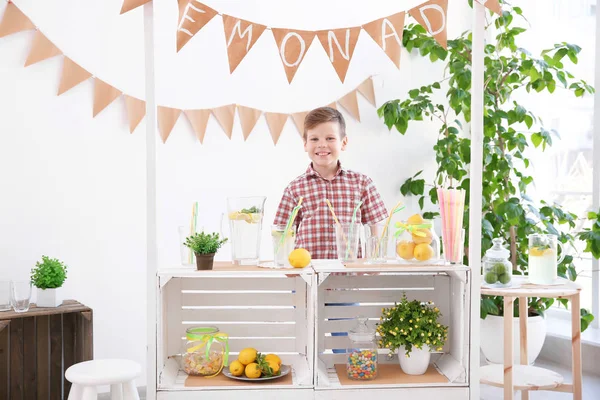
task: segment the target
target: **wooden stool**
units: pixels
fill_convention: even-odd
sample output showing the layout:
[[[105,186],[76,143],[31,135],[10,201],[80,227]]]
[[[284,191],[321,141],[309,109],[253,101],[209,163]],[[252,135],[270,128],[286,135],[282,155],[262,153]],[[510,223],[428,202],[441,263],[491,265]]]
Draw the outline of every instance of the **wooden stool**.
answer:
[[[536,390],[556,391],[573,393],[573,400],[582,400],[582,378],[580,312],[580,295],[581,287],[573,282],[559,277],[558,285],[534,285],[526,282],[526,277],[520,276],[513,276],[512,287],[506,288],[481,288],[481,295],[504,296],[504,365],[489,365],[481,367],[480,376],[481,383],[504,388],[504,400],[513,400],[515,390],[522,390],[522,400],[529,400],[529,391]],[[571,304],[572,356],[572,366],[573,384],[563,384],[563,377],[558,373],[545,369],[528,365],[527,354],[527,321],[528,313],[527,301],[528,297],[557,298],[568,298]],[[513,317],[512,312],[515,298],[519,298],[520,344],[520,361],[522,365],[518,365],[513,368]]]
[[[134,381],[141,373],[141,369],[140,365],[130,360],[112,359],[104,360],[92,360],[76,364],[67,369],[64,377],[73,384],[67,400],[97,400],[97,386],[102,385],[110,385],[111,389],[111,400],[139,400],[139,396]]]

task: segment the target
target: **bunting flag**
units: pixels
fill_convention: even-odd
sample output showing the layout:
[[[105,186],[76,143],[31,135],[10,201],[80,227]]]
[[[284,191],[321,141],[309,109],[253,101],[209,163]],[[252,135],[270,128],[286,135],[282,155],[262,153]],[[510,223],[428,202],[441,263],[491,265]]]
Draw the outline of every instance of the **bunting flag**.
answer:
[[[195,0],[178,0],[180,16],[177,33],[177,52],[179,52],[183,46],[188,43],[191,38],[215,16],[219,13],[211,8]]]
[[[447,48],[447,12],[448,0],[430,0],[422,4],[409,10],[409,14],[421,25],[425,28],[428,33],[435,38],[438,43],[445,49]]]
[[[133,133],[134,131],[146,114],[146,105],[145,101],[136,98],[128,95],[124,95],[124,96],[129,122],[130,133]]]
[[[405,16],[405,12],[401,12],[391,16],[379,19],[371,22],[363,26],[365,30],[387,55],[397,68],[400,68],[400,60]]]
[[[226,15],[224,15],[223,20],[230,70],[231,74],[254,45],[266,28],[266,26],[254,23]]]
[[[285,71],[289,84],[293,79],[299,66],[303,60],[308,49],[312,43],[313,40],[316,33],[309,31],[294,30],[273,28],[271,29],[277,45],[280,57],[284,66]]]
[[[67,57],[64,57],[64,60],[62,72],[61,79],[57,95],[61,95],[62,94],[86,80],[90,78],[92,74],[84,69]]]
[[[364,96],[366,100],[375,107],[376,107],[376,102],[374,90],[373,82],[371,78],[369,78],[364,81],[358,86],[357,91]]]
[[[479,3],[483,5],[490,10],[495,13],[499,15],[502,15],[502,9],[499,0],[475,0]]]
[[[97,78],[95,79],[94,98],[93,113],[93,117],[95,117],[122,94],[122,92],[108,84]]]
[[[360,119],[358,103],[356,91],[352,91],[347,94],[338,100],[339,104],[357,121],[360,122]]]
[[[134,9],[152,1],[153,0],[124,0],[120,13],[121,14],[123,14]]]
[[[291,114],[294,124],[296,127],[301,137],[305,136],[304,135],[304,121],[308,113],[309,112],[296,112],[298,113],[293,113]]]
[[[231,104],[212,109],[212,112],[219,124],[226,134],[230,139],[232,134],[234,118],[235,108],[236,108],[235,104]]]
[[[266,112],[265,115],[266,121],[273,141],[276,146],[286,122],[288,118],[289,114]]]
[[[10,2],[6,6],[2,20],[0,23],[0,38],[6,36],[16,33],[29,30],[34,30],[35,26],[26,15],[21,12],[14,3]]]
[[[263,111],[256,109],[242,106],[238,105],[237,107],[244,140],[246,140],[255,126]]]
[[[183,110],[162,106],[157,106],[157,115],[159,132],[163,143],[167,143],[166,142],[180,115]]]
[[[330,61],[334,67],[335,71],[342,82],[344,82],[349,65],[357,43],[361,28],[359,27],[354,27],[352,28],[345,28],[333,30],[325,30],[317,32],[317,36],[323,47],[327,53]]]
[[[184,112],[194,131],[197,137],[202,145],[211,111],[210,109],[201,109],[199,110],[188,110],[184,111]]]
[[[39,31],[37,31],[33,41],[32,47],[25,63],[25,67],[31,65],[49,58],[57,56],[63,53]]]

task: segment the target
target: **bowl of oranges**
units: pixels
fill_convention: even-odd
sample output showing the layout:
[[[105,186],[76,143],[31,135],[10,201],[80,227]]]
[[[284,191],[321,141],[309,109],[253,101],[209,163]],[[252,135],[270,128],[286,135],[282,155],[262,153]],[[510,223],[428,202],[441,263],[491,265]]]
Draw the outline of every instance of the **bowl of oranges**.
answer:
[[[435,232],[433,222],[425,219],[419,214],[414,214],[405,221],[396,223],[397,229],[395,233],[396,241],[396,258],[401,261],[413,263],[423,263],[437,261],[440,259],[440,243],[439,238]]]

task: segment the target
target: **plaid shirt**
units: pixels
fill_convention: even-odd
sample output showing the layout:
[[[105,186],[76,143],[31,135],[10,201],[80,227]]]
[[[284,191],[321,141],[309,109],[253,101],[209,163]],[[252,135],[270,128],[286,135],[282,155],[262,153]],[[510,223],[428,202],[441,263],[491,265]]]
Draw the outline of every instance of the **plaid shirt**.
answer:
[[[359,201],[364,201],[356,214],[357,221],[363,224],[373,224],[387,218],[387,209],[371,179],[363,174],[342,168],[338,161],[339,168],[333,179],[329,181],[321,177],[310,165],[304,174],[293,180],[285,190],[274,220],[275,225],[285,225],[294,208],[302,196],[303,202],[295,221],[297,227],[296,248],[305,248],[310,252],[313,259],[338,259],[336,245],[335,222],[325,200],[329,199],[340,223],[347,223],[351,222],[353,210]]]

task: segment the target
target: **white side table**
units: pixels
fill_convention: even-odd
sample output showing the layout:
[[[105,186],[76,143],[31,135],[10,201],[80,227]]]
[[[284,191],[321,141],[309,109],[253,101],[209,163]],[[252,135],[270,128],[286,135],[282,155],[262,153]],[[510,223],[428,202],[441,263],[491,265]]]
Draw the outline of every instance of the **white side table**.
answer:
[[[70,381],[72,385],[68,400],[97,400],[97,386],[102,385],[110,385],[111,389],[111,400],[139,400],[139,395],[134,380],[137,377],[141,374],[141,368],[139,364],[130,360],[116,359],[101,359],[88,361],[76,364],[67,369],[65,373],[65,378]]]

